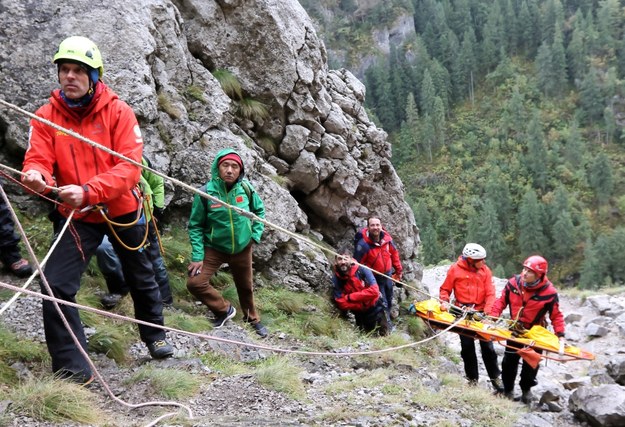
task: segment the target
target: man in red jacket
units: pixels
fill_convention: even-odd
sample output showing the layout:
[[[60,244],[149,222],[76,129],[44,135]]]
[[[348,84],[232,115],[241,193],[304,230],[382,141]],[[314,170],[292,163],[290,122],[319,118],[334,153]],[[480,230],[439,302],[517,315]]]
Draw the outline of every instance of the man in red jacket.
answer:
[[[32,120],[29,136],[29,145],[23,164],[23,183],[35,192],[50,193],[48,186],[56,187],[61,202],[53,214],[55,235],[71,212],[75,210],[72,233],[64,233],[45,266],[45,276],[56,297],[73,302],[80,287],[80,278],[106,233],[120,256],[123,272],[133,298],[136,318],[146,322],[163,325],[162,304],[151,263],[143,247],[137,250],[128,249],[141,246],[145,233],[145,220],[136,222],[140,214],[141,200],[136,190],[141,168],[68,135],[37,120]],[[90,139],[141,164],[143,141],[138,123],[131,108],[100,80],[103,73],[103,61],[98,47],[89,39],[75,36],[67,38],[60,44],[53,61],[57,66],[60,89],[53,91],[48,103],[36,111],[38,116],[64,127],[75,130]],[[90,366],[78,349],[52,302],[43,300],[43,316],[46,341],[52,360],[52,368],[58,377],[65,378],[84,384],[93,379]],[[153,358],[166,358],[173,354],[173,347],[165,341],[165,332],[157,327],[139,325],[141,339],[145,342]],[[87,350],[87,342],[77,309],[66,305],[59,306],[83,349]],[[125,226],[113,226],[115,232],[111,232],[102,212],[106,212],[111,221]],[[97,205],[105,210],[99,211],[91,208]]]
[[[563,349],[564,341],[564,319],[559,307],[559,298],[555,288],[546,275],[548,271],[548,263],[542,256],[534,255],[524,260],[522,273],[509,279],[501,295],[495,302],[489,312],[490,316],[499,317],[505,308],[509,305],[511,320],[516,320],[520,329],[529,329],[535,325],[546,326],[546,317],[548,313],[555,334],[560,338],[560,345]],[[512,399],[520,356],[514,349],[523,346],[509,340],[507,345],[513,348],[505,352],[502,363],[502,377],[505,395]],[[537,384],[536,379],[538,367],[532,368],[527,362],[523,361],[519,385],[522,391],[521,402],[528,404],[532,401],[531,387]]]
[[[370,332],[377,328],[380,335],[389,335],[389,322],[384,300],[381,296],[378,286],[373,275],[370,270],[357,265],[354,261],[348,248],[342,248],[335,260],[333,281],[334,287],[333,295],[338,308],[343,311],[350,311],[354,314],[357,327],[366,332]]]
[[[388,315],[391,317],[394,281],[378,273],[390,276],[397,281],[401,281],[402,273],[402,267],[397,249],[390,234],[384,229],[379,218],[373,217],[368,219],[368,227],[363,229],[356,234],[356,243],[354,253],[354,258],[360,263],[372,269],[376,281],[380,287],[380,291],[386,303]]]
[[[462,308],[468,308],[479,313],[483,313],[490,310],[495,299],[495,288],[493,283],[491,271],[485,262],[487,252],[481,245],[474,243],[467,243],[457,261],[449,268],[444,282],[440,288],[440,300],[443,301],[442,308],[447,311],[452,293],[455,299],[453,305]],[[479,379],[478,361],[476,356],[475,339],[460,334],[461,354],[464,364],[465,373],[470,384],[477,384]],[[497,355],[492,342],[479,340],[483,362],[496,392],[503,391],[497,359]]]

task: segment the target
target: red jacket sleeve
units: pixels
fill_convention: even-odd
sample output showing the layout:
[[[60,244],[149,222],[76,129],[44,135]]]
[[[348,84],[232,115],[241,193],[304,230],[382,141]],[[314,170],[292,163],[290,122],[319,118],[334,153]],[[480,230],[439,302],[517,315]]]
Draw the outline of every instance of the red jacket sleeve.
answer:
[[[559,302],[555,302],[550,313],[550,318],[554,331],[557,336],[564,336],[565,328],[565,324],[563,315],[559,307]]]
[[[336,303],[341,310],[351,310],[360,311],[368,306],[372,306],[379,297],[379,289],[377,284],[376,284],[359,291],[348,294],[344,294],[339,298],[335,298]]]
[[[496,317],[500,317],[503,311],[507,305],[506,297],[508,289],[509,283],[503,289],[500,297],[495,300],[491,309],[485,311],[489,316]]]
[[[395,274],[397,274],[401,276],[403,269],[402,265],[400,260],[399,253],[394,243],[391,243],[390,248],[390,253],[391,257],[392,265],[395,271]]]

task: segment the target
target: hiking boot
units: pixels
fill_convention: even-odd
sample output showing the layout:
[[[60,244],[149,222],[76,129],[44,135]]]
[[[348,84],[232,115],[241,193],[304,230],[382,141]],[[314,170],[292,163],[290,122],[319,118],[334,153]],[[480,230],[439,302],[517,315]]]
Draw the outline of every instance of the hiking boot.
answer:
[[[147,344],[148,349],[150,354],[153,359],[164,359],[172,356],[174,352],[173,348],[166,340],[160,340]]]
[[[13,263],[9,267],[9,271],[19,278],[25,278],[29,276],[33,273],[33,269],[29,264],[27,260],[23,258]]]
[[[75,373],[66,369],[62,369],[55,373],[55,377],[59,379],[66,380],[81,386],[87,386],[94,381],[95,377],[92,373]]]
[[[468,379],[468,382],[469,386],[473,386],[474,387],[478,385],[478,379]]]
[[[220,328],[229,320],[233,318],[236,314],[236,310],[231,304],[228,310],[224,315],[216,317],[213,322],[213,326],[215,329]]]
[[[490,380],[493,387],[496,393],[503,393],[504,391],[504,389],[502,381],[499,377],[495,378],[491,378]]]
[[[106,294],[101,297],[100,301],[102,305],[105,309],[111,309],[115,307],[121,300],[123,297],[123,295],[115,293],[109,293],[111,294]]]
[[[533,398],[533,394],[532,394],[531,390],[525,390],[523,391],[520,399],[522,403],[526,404],[530,404],[532,402]]]
[[[267,329],[260,321],[258,322],[252,323],[251,325],[257,334],[262,338],[263,338],[267,337],[268,333]]]

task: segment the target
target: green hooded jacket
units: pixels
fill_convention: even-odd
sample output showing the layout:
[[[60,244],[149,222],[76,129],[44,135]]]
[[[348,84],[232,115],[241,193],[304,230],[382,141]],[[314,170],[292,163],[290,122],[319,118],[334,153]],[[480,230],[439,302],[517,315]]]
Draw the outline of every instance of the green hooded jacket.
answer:
[[[193,201],[188,227],[188,232],[192,249],[192,262],[204,261],[204,248],[209,247],[223,253],[235,254],[240,252],[248,246],[251,239],[259,244],[264,228],[264,224],[241,215],[232,209],[212,200],[204,200],[196,194]],[[265,218],[265,209],[262,201],[248,180],[244,179],[244,167],[242,167],[240,175],[237,181],[229,191],[227,191],[226,184],[219,176],[218,164],[220,159],[230,153],[238,154],[234,149],[224,149],[219,152],[215,158],[211,167],[211,180],[202,188],[210,195],[228,204],[253,213],[260,218]],[[247,192],[244,185],[248,188]]]

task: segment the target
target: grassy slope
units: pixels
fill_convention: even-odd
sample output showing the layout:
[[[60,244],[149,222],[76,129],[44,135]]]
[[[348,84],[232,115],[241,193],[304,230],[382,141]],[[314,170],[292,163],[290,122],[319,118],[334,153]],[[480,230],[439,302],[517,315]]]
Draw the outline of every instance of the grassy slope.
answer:
[[[240,362],[221,353],[209,352],[196,355],[213,373],[209,376],[184,372],[184,360],[179,360],[181,368],[140,366],[129,354],[129,349],[138,339],[135,326],[84,312],[83,321],[97,331],[90,341],[90,349],[98,365],[102,366],[105,352],[119,364],[111,369],[125,377],[123,387],[144,389],[146,383],[150,385],[144,399],[173,399],[187,403],[201,398],[201,390],[217,379],[252,382],[302,404],[324,401],[323,409],[306,422],[330,425],[363,417],[378,417],[391,407],[394,417],[410,419],[415,411],[432,413],[439,425],[451,425],[445,420],[465,416],[481,425],[502,426],[511,425],[522,409],[505,400],[489,398],[490,392],[482,387],[466,392],[464,380],[457,374],[450,373],[448,363],[458,364],[460,358],[435,342],[379,355],[327,360],[340,375],[323,385],[303,381],[302,375],[310,365],[311,357],[278,355],[252,362]],[[13,401],[10,412],[0,419],[0,424],[7,423],[16,414],[56,425],[65,424],[72,420],[80,425],[115,425],[128,421],[113,414],[117,405],[108,401],[102,390],[85,390],[71,384],[55,382],[49,374],[49,361],[44,345],[19,337],[2,327],[0,331],[0,400],[10,397]],[[287,291],[277,283],[257,289],[258,305],[272,334],[263,344],[283,348],[317,351],[379,349],[401,345],[425,337],[420,319],[404,315],[397,321],[398,331],[389,337],[381,338],[359,334],[349,322],[339,317],[329,301],[329,295],[305,294]],[[166,313],[166,325],[191,331],[211,333],[203,308],[197,306],[184,288],[184,275],[189,253],[184,227],[174,225],[164,236],[167,263],[174,288],[176,311]],[[105,289],[103,280],[93,263],[85,275],[79,297],[80,302],[98,307],[98,295]],[[45,221],[24,218],[23,221],[40,258],[47,244],[49,228]],[[34,381],[20,381],[9,366],[16,362],[24,363],[34,376]],[[219,281],[225,296],[237,303],[230,275],[223,274]],[[132,304],[127,298],[115,312],[132,316]],[[0,299],[7,300],[11,292],[2,291]],[[360,403],[358,408],[349,407],[355,397]],[[442,386],[437,393],[432,388],[433,383]],[[145,415],[154,419],[154,411]],[[132,419],[140,415],[132,413]]]

